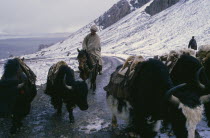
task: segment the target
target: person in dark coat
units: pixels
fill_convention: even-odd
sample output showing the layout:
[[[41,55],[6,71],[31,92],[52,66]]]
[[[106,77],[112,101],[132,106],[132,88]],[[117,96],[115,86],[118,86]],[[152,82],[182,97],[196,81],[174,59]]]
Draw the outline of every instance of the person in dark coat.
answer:
[[[194,36],[192,36],[192,38],[189,43],[188,48],[195,49],[193,50],[197,50],[197,44],[195,38],[194,40]]]

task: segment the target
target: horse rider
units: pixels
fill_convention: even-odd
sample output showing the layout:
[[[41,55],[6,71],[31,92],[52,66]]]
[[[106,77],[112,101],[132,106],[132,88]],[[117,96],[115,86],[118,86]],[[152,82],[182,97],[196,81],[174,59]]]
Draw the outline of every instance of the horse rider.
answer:
[[[195,38],[194,40],[194,36],[192,36],[192,38],[189,43],[188,48],[195,49],[193,50],[197,50],[197,44]]]
[[[96,25],[92,25],[94,26],[91,26],[90,31],[92,33],[90,33],[84,38],[82,46],[83,50],[86,50],[89,54],[90,56],[95,58],[97,61],[99,65],[99,69],[98,71],[100,76],[102,73],[102,65],[101,50],[100,37],[95,33],[99,30],[98,29]]]

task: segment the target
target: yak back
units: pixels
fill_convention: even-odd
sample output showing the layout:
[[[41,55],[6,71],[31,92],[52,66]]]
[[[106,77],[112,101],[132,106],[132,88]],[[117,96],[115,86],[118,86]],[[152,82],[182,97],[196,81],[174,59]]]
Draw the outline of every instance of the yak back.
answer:
[[[161,61],[154,59],[150,59],[137,65],[135,69],[135,75],[134,73],[132,80],[128,83],[129,91],[132,91],[134,98],[136,94],[137,95],[145,95],[153,97],[155,97],[155,95],[159,97],[160,95],[163,96],[167,90],[174,86],[171,80],[169,75],[169,71],[166,65],[164,65]]]
[[[146,61],[137,65],[135,69],[135,73],[132,79],[129,83],[128,86],[128,90],[130,94],[129,100],[132,106],[136,109],[135,112],[140,112],[141,110],[142,114],[148,115],[152,115],[154,117],[160,118],[164,113],[166,108],[165,107],[166,105],[164,100],[163,99],[165,94],[169,89],[173,87],[173,84],[171,80],[169,75],[169,71],[166,65],[164,65],[161,61],[153,59],[150,59]]]
[[[16,58],[8,60],[4,67],[4,73],[2,77],[1,78],[2,80],[13,79],[14,79],[14,76],[19,76],[23,75],[24,72],[24,76],[25,74],[26,76],[27,77],[23,76],[28,79],[30,83],[35,85],[36,80],[36,76],[32,70],[20,59],[19,58]],[[20,73],[23,72],[22,74]]]
[[[66,76],[66,80],[65,80],[67,85],[68,85],[72,86],[75,81],[75,78],[73,69],[72,69],[66,65],[61,65],[58,71],[58,73],[55,79],[55,85],[59,85],[57,86],[62,87],[63,85],[63,81],[65,74]]]
[[[132,78],[130,79],[125,78],[125,76],[118,75],[118,71],[121,69],[122,65],[118,66],[116,70],[111,76],[109,84],[104,88],[108,93],[108,95],[113,95],[114,97],[124,99],[129,101],[132,105],[137,104],[141,104],[141,102],[150,104],[159,103],[160,98],[163,98],[163,96],[167,90],[171,88],[173,85],[171,80],[169,76],[169,72],[168,69],[161,61],[153,59],[149,59],[149,60],[142,62],[141,62],[136,65],[134,74]]]
[[[67,64],[62,64],[61,62],[59,63],[57,64],[59,65],[53,65],[49,70],[48,75],[47,84],[45,92],[45,94],[49,95],[60,94],[58,95],[63,95],[64,91],[66,91],[66,88],[64,88],[63,79],[64,81],[64,77],[66,74],[66,79],[65,81],[67,85],[71,85],[72,86],[75,81],[74,72]]]
[[[49,81],[51,81],[52,84],[54,84],[54,82],[57,77],[59,70],[61,70],[60,67],[63,66],[67,66],[67,63],[63,61],[61,61],[57,62],[57,63],[52,65],[49,70],[48,72],[48,76],[47,77]]]

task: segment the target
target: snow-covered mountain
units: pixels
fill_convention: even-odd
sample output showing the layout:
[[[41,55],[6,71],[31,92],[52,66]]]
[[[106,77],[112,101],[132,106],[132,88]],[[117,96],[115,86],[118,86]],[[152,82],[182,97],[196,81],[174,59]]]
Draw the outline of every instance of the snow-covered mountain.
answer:
[[[137,55],[141,54],[145,56],[151,56],[165,52],[174,49],[186,47],[188,43],[193,35],[197,41],[198,45],[210,44],[210,0],[181,0],[176,4],[159,13],[152,16],[146,13],[145,9],[154,1],[152,0],[140,8],[126,16],[122,19],[113,25],[99,32],[101,38],[102,46],[102,53],[116,54]],[[77,54],[76,48],[81,48],[81,44],[84,38],[89,32],[89,27],[95,22],[92,22],[71,35],[68,39],[38,53],[28,56],[30,57],[41,56],[43,57],[66,56],[69,51],[73,57]]]

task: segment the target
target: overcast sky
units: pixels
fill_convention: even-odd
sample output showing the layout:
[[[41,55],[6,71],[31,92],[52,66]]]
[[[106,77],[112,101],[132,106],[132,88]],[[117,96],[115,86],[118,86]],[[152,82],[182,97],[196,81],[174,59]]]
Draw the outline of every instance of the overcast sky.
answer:
[[[7,33],[11,34],[22,33],[26,34],[33,33],[44,33],[65,32],[70,32],[75,31],[80,28],[92,21],[98,17],[106,11],[114,4],[120,0],[0,0],[0,33]]]

